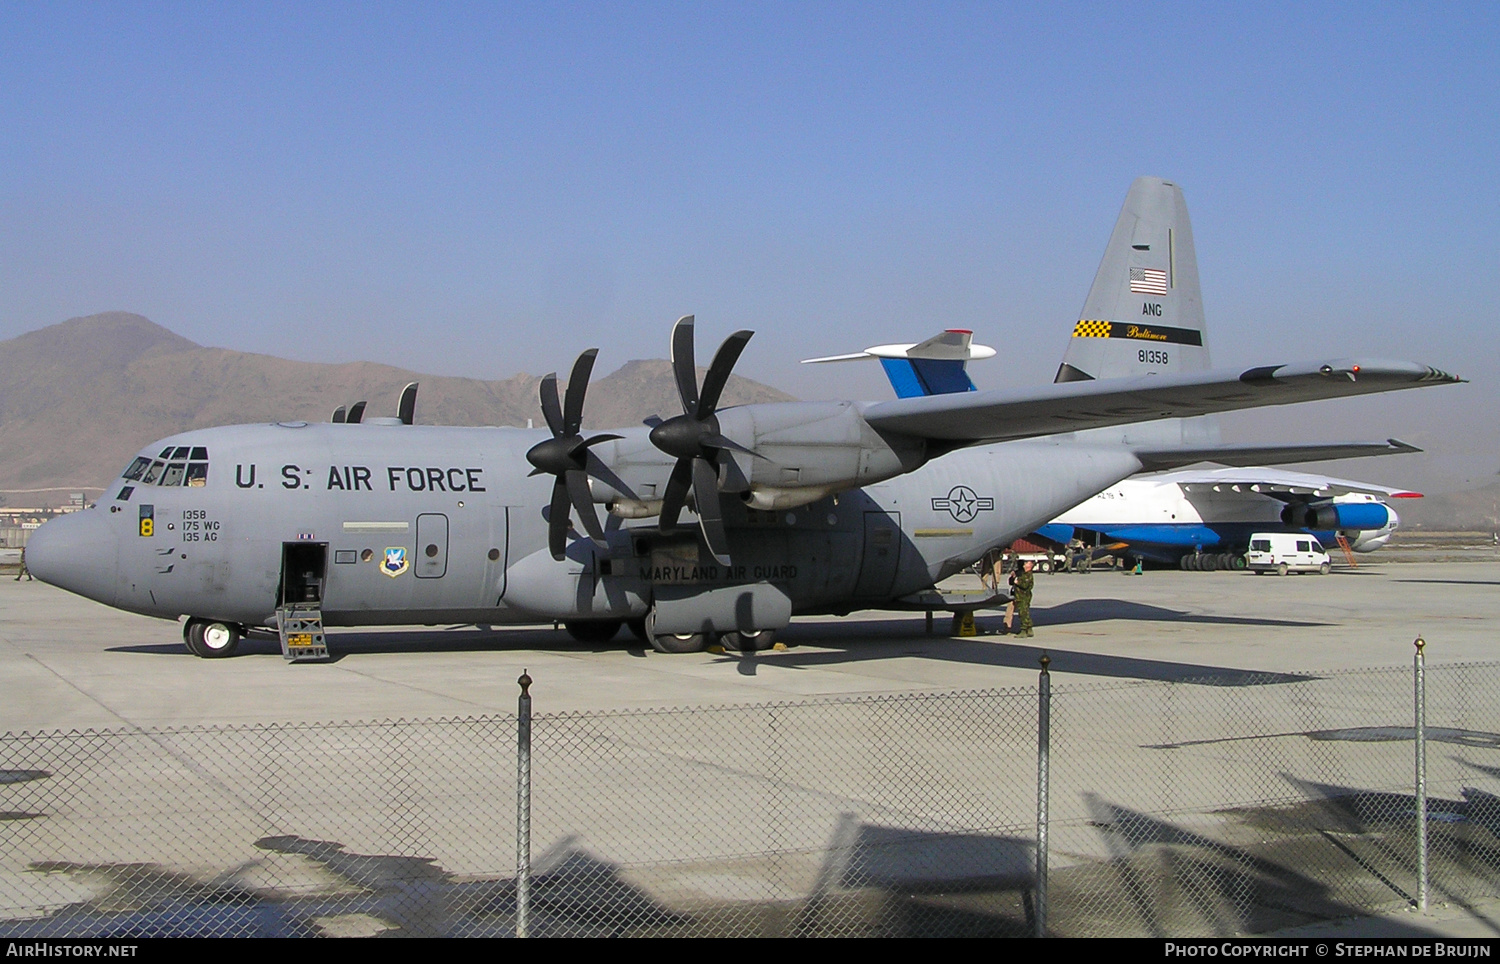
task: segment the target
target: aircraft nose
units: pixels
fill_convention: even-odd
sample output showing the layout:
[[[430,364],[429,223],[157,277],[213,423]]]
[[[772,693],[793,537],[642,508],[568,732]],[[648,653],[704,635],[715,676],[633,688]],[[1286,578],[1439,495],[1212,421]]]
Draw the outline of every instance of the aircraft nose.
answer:
[[[27,568],[40,580],[97,601],[113,605],[116,593],[116,537],[102,511],[90,509],[55,518],[45,523],[33,532],[25,547]]]

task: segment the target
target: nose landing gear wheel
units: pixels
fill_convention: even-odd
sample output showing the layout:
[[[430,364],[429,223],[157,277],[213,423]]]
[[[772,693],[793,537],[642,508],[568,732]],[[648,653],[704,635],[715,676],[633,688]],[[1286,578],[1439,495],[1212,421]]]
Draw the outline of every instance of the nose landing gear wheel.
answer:
[[[191,653],[202,658],[224,658],[234,655],[242,635],[242,630],[235,624],[218,621],[193,618],[188,620],[184,627],[184,638],[186,646]]]

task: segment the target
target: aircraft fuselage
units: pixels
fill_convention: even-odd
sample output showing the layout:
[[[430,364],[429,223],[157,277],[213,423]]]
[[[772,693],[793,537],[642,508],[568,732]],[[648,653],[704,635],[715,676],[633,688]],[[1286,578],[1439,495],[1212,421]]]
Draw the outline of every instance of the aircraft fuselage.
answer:
[[[608,552],[586,539],[570,539],[566,559],[556,561],[546,549],[550,477],[529,475],[525,452],[547,434],[527,429],[285,423],[235,426],[182,433],[149,446],[140,458],[165,465],[112,483],[95,508],[50,522],[35,535],[28,559],[37,576],[111,606],[162,618],[194,617],[261,626],[273,624],[278,605],[310,592],[327,625],[511,623],[641,617],[658,597],[755,584],[775,585],[799,614],[874,608],[923,589],[1140,467],[1125,449],[1053,444],[1044,439],[967,449],[937,458],[907,474],[787,509],[754,510],[730,494],[722,499],[733,560],[726,566],[702,551],[694,525],[661,534],[654,519],[607,518]],[[651,450],[642,430],[626,430],[612,464],[633,466],[625,479],[637,493],[664,484],[672,462]],[[170,466],[203,454],[205,469],[188,469],[188,484]]]

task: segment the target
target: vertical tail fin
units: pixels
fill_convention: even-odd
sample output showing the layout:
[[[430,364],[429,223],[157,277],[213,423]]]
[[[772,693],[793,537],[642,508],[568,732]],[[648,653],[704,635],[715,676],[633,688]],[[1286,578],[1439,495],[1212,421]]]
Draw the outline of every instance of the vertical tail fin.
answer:
[[[1178,185],[1155,177],[1140,177],[1132,184],[1057,375],[1055,382],[1125,377],[1145,374],[1188,372],[1209,369],[1209,355],[1194,244],[1184,197]]]

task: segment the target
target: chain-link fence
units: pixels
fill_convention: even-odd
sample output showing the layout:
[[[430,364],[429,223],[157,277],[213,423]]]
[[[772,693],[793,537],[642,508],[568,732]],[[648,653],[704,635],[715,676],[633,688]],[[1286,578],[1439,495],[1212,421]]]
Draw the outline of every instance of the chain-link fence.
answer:
[[[1249,677],[1232,685],[1126,686],[1059,693],[1053,701],[1051,927],[1056,933],[1160,936],[1258,933],[1415,900],[1418,895],[1412,673],[1382,670],[1330,674],[1313,678]],[[1500,893],[1500,796],[1500,736],[1494,700],[1482,694],[1500,681],[1500,667],[1489,664],[1428,668],[1427,776],[1430,877],[1435,896],[1453,901]]]
[[[537,713],[531,721],[530,872],[523,900],[530,935],[1028,935],[1036,929],[1037,691],[1021,689],[604,713]],[[507,935],[517,928],[517,717],[450,720],[13,734],[0,738],[0,933],[14,936],[239,935]],[[1399,669],[1302,676],[1239,674],[1175,683],[1056,687],[1051,702],[1049,873],[1045,921],[1048,933],[1181,936],[1256,933],[1416,900],[1412,672]],[[1495,724],[1500,663],[1427,668],[1430,873],[1433,898],[1460,902],[1500,890],[1500,727]]]

